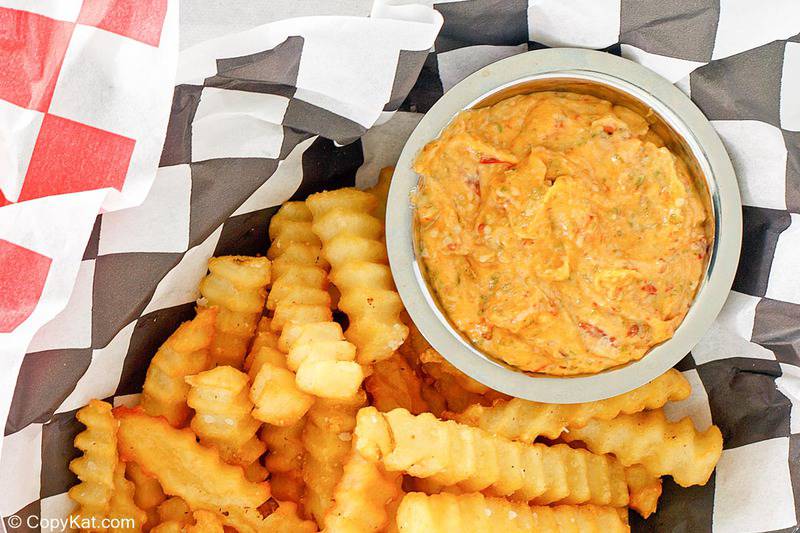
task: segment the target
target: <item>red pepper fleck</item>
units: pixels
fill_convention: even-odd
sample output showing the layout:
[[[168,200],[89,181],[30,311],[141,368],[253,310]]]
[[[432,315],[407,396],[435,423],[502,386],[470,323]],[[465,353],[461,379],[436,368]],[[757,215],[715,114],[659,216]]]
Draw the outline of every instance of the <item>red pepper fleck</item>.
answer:
[[[453,251],[457,248],[457,247],[456,243],[451,243],[447,245],[447,249]]]
[[[614,126],[610,125],[604,125],[603,127],[603,131],[608,134],[610,135],[614,133],[616,128]]]
[[[628,330],[627,335],[628,337],[632,337],[638,335],[639,331],[639,327],[637,324],[633,324]]]
[[[531,239],[523,239],[522,242],[523,245],[528,246],[535,244],[535,240]]]
[[[584,322],[580,322],[578,325],[579,327],[591,335],[597,337],[607,337],[607,334],[603,330],[596,326],[592,324]]]
[[[517,165],[511,162],[505,161],[492,157],[481,157],[479,162],[482,164],[502,164],[509,165],[509,167],[513,167]]]
[[[485,229],[485,225],[484,223],[480,223],[477,227],[477,231],[480,233],[483,233]]]
[[[649,283],[647,283],[641,287],[642,290],[651,295],[653,295],[657,293],[658,292],[657,288],[653,285]]]

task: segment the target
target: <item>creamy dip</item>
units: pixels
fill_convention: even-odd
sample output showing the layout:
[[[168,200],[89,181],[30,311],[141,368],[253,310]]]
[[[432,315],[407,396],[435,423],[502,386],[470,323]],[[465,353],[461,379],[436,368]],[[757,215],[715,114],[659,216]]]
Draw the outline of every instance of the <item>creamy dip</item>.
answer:
[[[416,221],[422,257],[431,286],[452,323],[482,351],[524,370],[555,375],[592,374],[642,357],[651,347],[670,338],[688,311],[703,274],[710,238],[705,205],[683,162],[668,149],[640,114],[591,96],[560,92],[544,92],[510,98],[489,107],[461,112],[441,134],[421,151],[414,164],[420,180],[416,201]]]

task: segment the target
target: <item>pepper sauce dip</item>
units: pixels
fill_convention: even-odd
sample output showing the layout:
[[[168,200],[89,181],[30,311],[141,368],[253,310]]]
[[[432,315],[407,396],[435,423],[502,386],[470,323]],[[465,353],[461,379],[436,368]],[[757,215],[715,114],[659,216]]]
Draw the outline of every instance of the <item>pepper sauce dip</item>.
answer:
[[[460,112],[438,138],[425,146],[413,164],[420,178],[414,201],[419,250],[429,283],[450,322],[482,352],[521,369],[551,375],[591,374],[644,357],[649,349],[671,337],[689,309],[704,272],[711,234],[706,207],[683,161],[673,154],[639,114],[596,97],[565,92],[543,92],[509,98],[492,106]]]

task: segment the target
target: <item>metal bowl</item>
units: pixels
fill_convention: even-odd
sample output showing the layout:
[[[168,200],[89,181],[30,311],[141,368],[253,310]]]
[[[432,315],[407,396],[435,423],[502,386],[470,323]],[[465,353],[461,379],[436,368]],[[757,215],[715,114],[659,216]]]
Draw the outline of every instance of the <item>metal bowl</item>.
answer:
[[[471,75],[447,92],[426,114],[409,138],[400,156],[390,188],[386,219],[388,255],[397,288],[409,314],[427,341],[458,369],[487,386],[509,395],[534,401],[554,403],[578,403],[606,398],[629,391],[653,379],[673,366],[687,354],[711,325],[725,302],[735,274],[740,250],[742,230],[741,202],[733,168],[719,137],[699,110],[681,91],[655,73],[633,62],[605,53],[587,50],[562,48],[528,52],[496,62]],[[450,323],[427,282],[423,265],[417,253],[413,206],[409,200],[418,183],[418,176],[411,167],[419,151],[439,134],[461,110],[491,105],[514,95],[557,90],[593,95],[636,110],[651,123],[651,128],[663,138],[669,148],[686,162],[701,194],[705,190],[713,239],[704,277],[688,312],[672,338],[651,349],[642,359],[592,375],[561,377],[527,373],[491,357],[475,347]]]

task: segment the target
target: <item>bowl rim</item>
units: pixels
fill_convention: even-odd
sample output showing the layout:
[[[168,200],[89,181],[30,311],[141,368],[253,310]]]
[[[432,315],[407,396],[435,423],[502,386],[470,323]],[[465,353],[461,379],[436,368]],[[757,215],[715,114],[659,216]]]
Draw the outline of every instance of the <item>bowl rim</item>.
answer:
[[[388,196],[386,215],[386,242],[390,265],[398,291],[409,314],[421,333],[437,351],[459,370],[483,384],[508,395],[534,401],[552,403],[574,403],[598,400],[621,394],[647,383],[679,362],[696,344],[710,327],[727,299],[737,268],[742,236],[742,208],[738,186],[732,164],[719,137],[705,116],[683,92],[656,73],[636,63],[604,52],[570,48],[556,48],[527,52],[497,61],[475,72],[454,86],[440,98],[424,116],[408,138],[397,163]],[[412,169],[413,160],[421,148],[439,135],[457,113],[510,86],[543,78],[574,78],[604,83],[639,99],[660,114],[677,120],[678,132],[690,147],[705,175],[714,214],[714,242],[705,276],[689,310],[672,338],[655,347],[639,360],[592,375],[568,376],[533,376],[492,359],[463,338],[442,314],[428,290],[414,250],[413,237],[413,211],[409,195],[417,186],[418,176]]]

